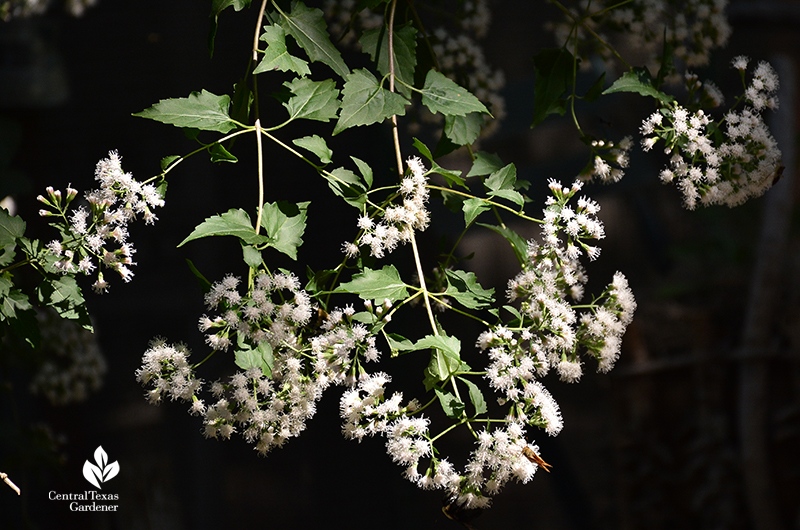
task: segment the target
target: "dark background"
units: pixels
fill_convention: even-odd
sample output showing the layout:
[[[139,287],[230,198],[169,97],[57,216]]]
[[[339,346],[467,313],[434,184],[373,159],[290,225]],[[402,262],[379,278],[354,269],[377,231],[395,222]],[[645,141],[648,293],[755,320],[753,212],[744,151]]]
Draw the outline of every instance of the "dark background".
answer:
[[[786,226],[763,214],[793,208],[794,167],[789,162],[780,188],[737,209],[682,210],[678,190],[658,184],[656,176],[664,161],[635,151],[631,169],[619,185],[586,188],[600,202],[607,235],[601,257],[588,271],[599,286],[618,269],[628,276],[640,307],[625,337],[619,365],[608,375],[595,374],[590,362],[579,385],[565,385],[551,374],[545,382],[561,406],[566,428],[557,438],[531,432],[554,472],[538,472],[531,485],[510,485],[474,524],[478,529],[800,528],[800,321],[796,214]],[[339,435],[338,389],[329,390],[304,434],[263,459],[238,437],[226,442],[203,439],[200,419],[187,415],[184,404],[147,405],[133,374],[154,335],[188,344],[200,359],[207,350],[194,324],[204,311],[202,296],[184,261],[190,258],[212,282],[229,272],[241,274],[240,250],[235,242],[203,240],[175,248],[203,218],[236,207],[254,209],[255,163],[249,137],[237,144],[238,165],[212,165],[200,154],[170,174],[167,202],[155,227],[133,226],[131,238],[138,250],[133,283],[114,281],[108,296],[86,295],[108,368],[104,387],[83,403],[56,408],[26,392],[30,374],[15,363],[4,362],[0,466],[22,489],[22,497],[0,486],[0,528],[175,529],[262,526],[269,528],[459,528],[441,513],[441,493],[416,490],[385,455],[382,439],[348,442]],[[0,24],[0,120],[3,191],[14,195],[30,236],[48,240],[56,235],[38,219],[36,197],[46,186],[92,188],[94,165],[112,149],[119,149],[125,169],[141,180],[157,173],[160,158],[195,148],[178,129],[130,116],[159,100],[202,89],[228,94],[245,69],[255,10],[222,13],[214,59],[207,54],[208,2],[103,0],[78,20],[58,13]],[[554,44],[541,25],[555,10],[543,1],[496,1],[491,31],[485,43],[489,63],[505,70],[508,115],[499,132],[480,147],[516,164],[520,175],[531,181],[531,197],[541,202],[548,177],[570,182],[587,158],[569,120],[550,119],[532,131],[533,54]],[[729,11],[734,32],[729,47],[717,53],[704,75],[717,81],[730,100],[738,87],[729,59],[738,54],[775,62],[782,55],[786,73],[797,65],[800,10],[797,2],[734,2]],[[354,210],[331,199],[312,172],[267,145],[267,199],[312,200],[309,226],[295,271],[302,275],[304,262],[332,265],[339,261],[340,238],[355,221]],[[102,489],[120,496],[118,514],[70,513],[65,502],[47,500],[48,491],[67,493],[89,490],[80,470],[99,444],[121,465],[120,474]],[[614,95],[580,116],[585,127],[617,138],[635,131],[653,107],[637,96]],[[388,129],[350,130],[329,142],[336,155],[358,155],[386,175],[393,160]],[[490,260],[470,263],[483,283],[502,292],[517,266],[504,241],[478,232],[465,246],[489,251]],[[783,76],[782,110],[790,115],[774,132],[787,156],[795,149],[795,84]],[[432,226],[421,241],[423,257],[433,257],[439,236],[461,221],[459,216]],[[329,134],[330,124],[303,125],[285,135]],[[269,124],[284,120],[282,106],[261,114]],[[419,385],[419,366],[406,366],[411,384]],[[442,165],[463,168],[463,157],[451,156]],[[760,334],[749,332],[759,318],[768,322]],[[461,343],[469,345],[480,330],[468,330]],[[411,155],[410,138],[403,137],[404,150]],[[516,227],[530,237],[536,228]]]

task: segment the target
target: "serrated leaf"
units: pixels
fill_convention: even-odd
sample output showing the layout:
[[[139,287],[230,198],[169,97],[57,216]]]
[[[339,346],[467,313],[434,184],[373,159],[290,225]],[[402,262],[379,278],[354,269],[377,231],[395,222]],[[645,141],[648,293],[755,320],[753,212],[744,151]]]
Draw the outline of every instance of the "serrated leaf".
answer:
[[[464,201],[462,207],[465,220],[465,225],[468,226],[483,212],[491,209],[491,205],[480,199],[476,198],[471,198]]]
[[[455,170],[451,170],[444,168],[434,161],[431,153],[427,146],[415,137],[413,144],[422,155],[430,162],[431,166],[430,172],[442,175],[445,179],[450,187],[457,185],[462,187],[468,189],[463,178],[460,177],[461,171]]]
[[[262,244],[268,241],[267,237],[256,233],[249,216],[243,209],[230,209],[228,212],[207,218],[203,222],[197,226],[191,234],[178,245],[178,248],[190,241],[205,237],[214,236],[233,236],[238,238],[247,244],[254,245]]]
[[[513,163],[505,166],[491,173],[484,183],[487,189],[492,191],[505,190],[513,190],[516,179],[516,169]]]
[[[317,135],[313,135],[293,140],[292,143],[311,152],[317,156],[323,165],[329,164],[331,162],[332,150],[328,148],[327,144],[323,138]]]
[[[463,116],[445,115],[445,120],[444,133],[448,139],[458,146],[468,145],[473,143],[479,136],[481,128],[485,122],[483,116],[479,113],[473,112]]]
[[[606,72],[603,72],[597,80],[593,84],[589,89],[585,95],[584,100],[590,103],[595,101],[602,95],[605,82],[605,78]]]
[[[271,377],[272,371],[274,364],[274,357],[271,345],[266,341],[260,342],[257,347],[253,347],[240,338],[237,341],[237,348],[234,353],[235,357],[235,364],[244,371],[254,368],[260,368],[263,374],[267,377]]]
[[[243,261],[251,268],[257,268],[263,263],[263,259],[260,251],[256,248],[252,246],[242,243]]]
[[[652,78],[646,67],[634,67],[630,71],[626,72],[607,89],[602,94],[608,94],[622,92],[633,92],[645,96],[652,97],[667,105],[672,103],[676,100],[671,96],[666,94],[656,89]]]
[[[306,76],[311,74],[310,70],[307,62],[290,54],[288,51],[285,40],[286,34],[282,26],[276,25],[266,26],[259,40],[266,41],[268,45],[261,60],[253,72],[255,74],[277,69],[281,71],[293,71],[302,76]]]
[[[133,115],[185,128],[214,131],[226,133],[235,128],[236,124],[231,119],[228,113],[231,98],[227,95],[218,96],[205,90],[200,92],[193,92],[186,98],[177,98],[162,100],[151,107]]]
[[[413,343],[408,339],[398,334],[390,333],[386,333],[385,337],[390,348],[392,357],[400,356],[402,352],[417,351]]]
[[[382,121],[394,115],[405,115],[405,106],[410,103],[402,95],[391,92],[381,86],[376,78],[366,69],[357,69],[347,76],[347,80],[342,91],[343,96],[340,117],[333,131],[334,135],[350,127],[368,125]]]
[[[440,350],[447,355],[447,356],[460,361],[460,351],[461,345],[460,341],[457,337],[441,335],[427,335],[416,342],[414,346],[416,350],[429,349],[427,348]]]
[[[563,114],[564,102],[561,98],[574,81],[573,66],[574,60],[572,54],[562,47],[558,49],[545,49],[534,57],[535,73],[534,98],[534,116],[530,127],[534,127],[540,123],[550,114],[557,112]]]
[[[290,14],[282,13],[282,25],[286,34],[291,35],[295,40],[306,52],[312,62],[320,61],[329,66],[339,75],[344,78],[349,74],[349,70],[342,58],[340,53],[331,42],[327,28],[327,24],[320,9],[310,8],[298,1],[294,3]]]
[[[452,419],[457,419],[461,417],[465,409],[464,403],[454,395],[452,393],[443,391],[438,388],[434,388],[435,392],[438,398],[445,415]]]
[[[301,118],[327,122],[331,119],[336,118],[339,107],[339,91],[331,78],[323,81],[315,81],[305,78],[297,78],[291,81],[282,84],[289,89],[293,95],[284,105],[287,109],[291,120]]]
[[[61,318],[75,320],[85,329],[92,330],[90,319],[81,290],[73,276],[52,276],[48,275],[36,289],[38,300],[40,304],[46,305],[54,308]]]
[[[467,308],[472,309],[481,309],[490,306],[494,301],[494,289],[485,289],[478,283],[477,278],[474,273],[461,270],[445,270],[448,286],[445,294],[451,297]]]
[[[416,65],[416,28],[410,23],[394,28],[393,36],[394,72],[396,79],[401,81],[394,86],[398,91],[407,97],[411,97],[411,90],[406,85],[414,85],[414,72]],[[371,59],[376,62],[378,70],[382,75],[390,74],[388,35],[388,28],[384,27],[366,30],[359,40],[362,46],[362,50],[370,55]]]
[[[364,271],[353,276],[351,281],[340,284],[334,292],[343,292],[356,294],[365,300],[375,300],[382,301],[387,299],[393,302],[408,297],[408,291],[397,270],[394,265],[385,265],[381,270],[374,270],[365,267]]]
[[[181,159],[183,157],[176,155],[170,155],[172,156],[167,156],[161,159],[160,163],[160,167],[162,171],[165,171],[171,164],[177,160]]]
[[[209,146],[208,150],[211,158],[211,162],[216,163],[224,162],[235,163],[239,160],[233,155],[219,143],[216,143]]]
[[[521,207],[524,205],[524,199],[522,195],[518,192],[514,190],[507,190],[503,190],[491,191],[486,194],[490,196],[502,198],[514,203]]]
[[[494,196],[506,199],[520,206],[524,206],[524,200],[521,194],[515,190],[516,178],[516,169],[513,164],[509,164],[494,172],[485,180],[484,184],[489,190],[487,194],[490,196]]]
[[[4,247],[8,245],[15,245],[17,239],[23,237],[26,226],[25,221],[20,217],[10,215],[8,211],[3,208],[0,208],[0,247]]]
[[[365,188],[360,178],[353,172],[344,168],[337,168],[330,172],[323,172],[322,175],[328,182],[330,188],[338,196],[343,198],[350,205],[360,209],[362,208],[366,201]]]
[[[269,237],[268,244],[272,247],[293,259],[297,260],[297,248],[303,244],[302,238],[306,225],[308,202],[303,202],[295,204],[279,200],[277,203],[268,203],[264,205],[261,222]]]
[[[499,156],[495,154],[488,153],[481,151],[475,152],[475,157],[472,168],[467,175],[467,177],[488,175],[502,168],[503,164]]]
[[[521,264],[525,263],[527,256],[527,244],[525,240],[514,231],[509,228],[481,223],[477,223],[478,226],[482,226],[491,229],[505,238],[509,243],[514,251],[517,258]]]
[[[434,114],[440,112],[445,115],[462,116],[474,112],[490,114],[484,105],[471,93],[436,70],[431,69],[426,76],[424,87],[421,91],[422,95],[422,103]]]
[[[371,167],[365,162],[353,156],[350,157],[356,164],[367,186],[367,189],[371,188],[373,181],[373,172]]]
[[[467,385],[470,400],[475,410],[475,416],[486,413],[488,410],[485,399],[479,387],[467,379],[460,377],[458,379]]]
[[[22,312],[28,311],[32,309],[28,296],[21,291],[13,288],[13,282],[8,278],[0,276],[0,320],[11,319],[15,319],[20,317]]]

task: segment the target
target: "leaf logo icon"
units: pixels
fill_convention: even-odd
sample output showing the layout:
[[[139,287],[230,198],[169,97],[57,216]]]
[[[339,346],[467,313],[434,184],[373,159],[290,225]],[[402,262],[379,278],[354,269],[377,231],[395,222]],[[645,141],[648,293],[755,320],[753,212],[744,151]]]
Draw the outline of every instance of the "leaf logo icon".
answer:
[[[98,446],[94,453],[96,465],[87,460],[84,464],[83,469],[83,475],[86,480],[99,489],[102,489],[100,484],[113,478],[119,473],[120,467],[117,461],[109,464],[107,453],[103,450],[102,446]]]

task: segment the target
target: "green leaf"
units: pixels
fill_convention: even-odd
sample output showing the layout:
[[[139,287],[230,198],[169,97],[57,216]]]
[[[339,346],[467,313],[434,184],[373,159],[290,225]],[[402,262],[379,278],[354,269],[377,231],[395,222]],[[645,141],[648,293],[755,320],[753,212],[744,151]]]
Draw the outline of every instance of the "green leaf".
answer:
[[[477,98],[464,88],[460,86],[436,70],[432,69],[428,72],[422,91],[422,102],[433,114],[440,112],[445,115],[462,116],[474,112],[489,114],[488,110]]]
[[[450,187],[457,185],[462,187],[468,189],[463,178],[460,177],[461,171],[445,169],[435,162],[431,153],[427,146],[415,137],[413,144],[424,157],[430,162],[431,166],[429,172],[439,174],[443,176]]]
[[[4,247],[11,244],[16,244],[16,239],[23,237],[26,226],[25,222],[22,218],[15,216],[11,216],[8,211],[3,208],[0,208],[0,247]]]
[[[487,194],[490,196],[495,196],[500,197],[515,203],[520,207],[524,205],[524,200],[521,194],[514,189],[516,181],[516,169],[513,164],[509,164],[504,167],[492,173],[484,182],[485,186],[490,190]]]
[[[341,292],[357,294],[364,300],[375,300],[382,302],[386,299],[394,301],[409,297],[406,287],[394,265],[386,265],[380,270],[373,270],[365,267],[363,272],[356,274],[350,282],[342,283],[334,292],[341,293]]]
[[[402,26],[395,26],[393,34],[394,71],[396,78],[399,82],[395,86],[398,91],[407,97],[411,97],[411,90],[407,85],[414,85],[414,72],[416,65],[416,40],[417,30],[410,22]],[[382,27],[364,31],[359,41],[362,46],[362,50],[370,55],[371,59],[376,62],[378,70],[382,75],[390,74],[388,35],[387,27]]]
[[[232,122],[228,112],[231,98],[227,95],[218,96],[203,89],[201,93],[193,92],[186,98],[178,98],[162,100],[151,107],[133,115],[185,128],[191,128],[226,133],[235,128],[236,124]]]
[[[516,179],[516,169],[513,163],[505,166],[491,173],[484,183],[487,189],[494,191],[507,189],[508,190],[513,190]]]
[[[457,368],[460,363],[460,353],[461,345],[460,341],[457,337],[441,335],[427,335],[416,342],[414,346],[416,350],[431,349],[439,350],[452,359],[458,360]],[[447,375],[453,372],[451,370]]]
[[[482,226],[490,229],[503,236],[508,241],[515,253],[521,265],[527,261],[527,244],[525,240],[514,231],[509,228],[481,223],[477,223],[478,226]]]
[[[330,172],[322,172],[323,177],[328,180],[329,186],[337,196],[341,197],[350,205],[360,209],[362,208],[366,201],[365,188],[360,178],[353,172],[344,168],[338,168]]]
[[[572,54],[562,47],[558,49],[545,49],[534,57],[535,72],[534,99],[534,115],[531,127],[534,127],[543,121],[549,114],[556,113],[563,115],[565,110],[564,101],[560,101],[564,94],[573,83],[573,68],[574,60]]]
[[[288,51],[285,40],[286,34],[282,26],[277,25],[265,26],[260,39],[268,43],[268,45],[261,61],[253,71],[253,74],[257,74],[271,70],[292,71],[302,76],[307,76],[311,74],[310,70],[307,62],[290,54]]]
[[[167,156],[161,159],[160,163],[160,167],[162,171],[165,171],[172,164],[177,160],[181,159],[183,157],[176,155],[170,155],[172,156]]]
[[[454,395],[452,393],[443,391],[438,388],[434,388],[436,394],[439,400],[441,406],[447,417],[453,419],[457,419],[461,417],[465,409],[464,403]]]
[[[472,382],[467,379],[460,377],[457,378],[467,385],[470,400],[475,410],[475,416],[486,413],[488,410],[486,402],[480,389]]]
[[[214,44],[218,23],[218,18],[220,13],[227,8],[233,6],[235,11],[239,11],[245,7],[249,7],[251,0],[212,0],[212,5],[210,17],[211,21],[208,38],[208,45],[210,56],[213,57],[214,49]]]
[[[208,150],[210,155],[211,161],[215,163],[224,162],[236,163],[239,160],[219,143],[215,143],[210,146]]]
[[[385,337],[390,348],[392,357],[396,357],[400,355],[404,352],[412,351],[416,350],[413,343],[408,339],[398,334],[386,333]]]
[[[327,122],[331,119],[336,118],[339,107],[339,90],[335,87],[335,82],[331,79],[317,82],[306,78],[297,78],[284,84],[294,95],[283,105],[287,108],[291,120],[301,118]]]
[[[0,276],[0,316],[0,320],[19,318],[22,312],[33,309],[26,294],[17,289],[13,289],[14,284],[11,279]]]
[[[444,134],[450,141],[459,146],[472,144],[478,137],[485,120],[481,113],[474,112],[461,116],[449,115],[445,116]]]
[[[203,274],[196,267],[191,260],[187,259],[186,258],[186,262],[190,270],[197,280],[202,292],[206,293],[210,291],[212,286],[211,282],[207,280]]]
[[[268,245],[294,259],[297,260],[297,248],[303,244],[302,236],[306,228],[307,210],[309,202],[304,202],[295,204],[279,200],[277,203],[268,203],[264,205],[261,222],[269,237]]]
[[[296,139],[291,142],[296,145],[309,151],[316,155],[320,160],[323,165],[329,164],[331,162],[332,152],[328,147],[324,139],[317,135],[313,135]]]
[[[624,92],[633,92],[641,95],[655,98],[665,105],[669,105],[675,101],[673,97],[657,90],[654,86],[653,80],[647,68],[643,67],[634,67],[630,71],[626,72],[607,89],[602,93],[605,94]]]
[[[81,290],[73,276],[54,276],[48,275],[36,289],[38,300],[41,304],[53,307],[61,318],[75,320],[88,330],[92,330],[90,319]]]
[[[260,368],[263,374],[267,377],[271,377],[274,360],[273,351],[271,345],[266,341],[262,341],[254,348],[240,337],[237,340],[237,348],[235,351],[235,365],[245,371],[251,368]]]
[[[286,34],[291,35],[306,52],[312,62],[320,61],[329,66],[339,75],[344,78],[349,74],[349,70],[342,58],[340,53],[331,42],[327,28],[327,24],[323,17],[323,13],[320,9],[310,8],[298,0],[293,6],[290,14],[281,13],[283,18],[282,25]]]
[[[373,181],[373,172],[370,166],[365,162],[351,155],[351,158],[356,164],[367,186],[367,189],[371,188]]]
[[[10,215],[7,210],[0,208],[0,266],[4,266],[10,264],[14,259],[16,255],[15,251],[18,239],[24,239],[23,236],[26,226],[25,222],[22,218]]]
[[[242,243],[243,261],[251,268],[257,268],[263,263],[263,259],[260,251],[255,247]]]
[[[230,115],[232,119],[241,123],[248,123],[249,119],[251,106],[254,100],[254,96],[249,87],[244,77],[234,84],[234,90],[230,112]]]
[[[605,76],[606,72],[603,72],[597,80],[593,84],[589,89],[585,95],[584,100],[590,103],[595,101],[602,95],[605,82]]]
[[[499,156],[481,151],[475,152],[475,159],[472,167],[467,176],[467,177],[488,175],[495,172],[503,167],[502,161]]]
[[[447,278],[448,284],[445,294],[451,297],[467,308],[472,309],[480,309],[491,306],[494,301],[494,289],[485,290],[478,282],[474,273],[461,270],[446,270],[445,273]]]
[[[491,206],[483,200],[476,198],[471,198],[464,201],[462,207],[465,220],[465,225],[468,226],[483,212],[491,209]]]
[[[190,241],[205,237],[214,236],[233,236],[238,238],[247,244],[254,245],[262,244],[268,241],[267,237],[256,233],[249,216],[243,209],[230,209],[228,212],[207,218],[203,222],[197,226],[191,234],[178,245],[178,248]]]
[[[376,78],[368,70],[358,69],[349,74],[343,89],[342,107],[339,119],[333,131],[334,135],[350,127],[373,124],[384,120],[394,115],[405,115],[405,106],[410,103],[402,95],[391,92],[381,86]]]

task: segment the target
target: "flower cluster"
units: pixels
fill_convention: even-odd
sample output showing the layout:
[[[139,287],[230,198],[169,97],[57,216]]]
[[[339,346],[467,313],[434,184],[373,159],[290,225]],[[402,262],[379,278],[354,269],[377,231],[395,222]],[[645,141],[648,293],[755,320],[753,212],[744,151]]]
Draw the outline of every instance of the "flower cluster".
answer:
[[[405,477],[422,489],[444,489],[452,503],[465,508],[488,508],[491,495],[497,494],[512,477],[525,484],[531,479],[538,465],[524,454],[528,451],[538,452],[538,447],[530,448],[524,438],[524,428],[519,422],[512,422],[507,427],[482,431],[478,436],[477,445],[466,465],[464,475],[459,474],[447,459],[434,457],[429,432],[429,419],[413,416],[419,408],[416,399],[402,407],[402,393],[395,393],[387,400],[384,388],[392,379],[384,373],[377,373],[363,378],[356,387],[345,392],[340,401],[340,413],[344,420],[342,431],[346,438],[361,440],[366,436],[383,435],[387,438],[386,448],[393,461],[405,468]],[[425,473],[420,473],[419,464],[421,459],[430,459]]]
[[[605,183],[609,183],[618,182],[624,176],[624,172],[629,163],[629,152],[634,143],[630,136],[626,136],[619,142],[615,144],[614,142],[601,140],[591,140],[589,144],[592,150],[592,160],[580,174],[580,179],[589,181],[595,178]]]
[[[72,321],[60,318],[51,310],[37,312],[41,337],[40,350],[45,352],[48,356],[32,380],[30,387],[33,394],[42,394],[52,405],[63,405],[83,401],[87,398],[89,393],[100,389],[108,366],[93,334]]]
[[[65,274],[89,274],[100,266],[114,271],[120,275],[125,282],[129,282],[134,275],[129,266],[134,264],[132,259],[135,249],[129,241],[128,224],[140,214],[147,224],[153,224],[157,219],[151,208],[164,206],[164,201],[155,186],[138,182],[130,174],[122,171],[120,158],[116,151],[111,151],[108,158],[98,161],[94,178],[100,182],[100,188],[84,193],[90,209],[81,206],[67,214],[70,204],[78,196],[78,191],[69,187],[65,196],[51,187],[47,187],[47,197],[41,195],[36,198],[47,207],[38,212],[44,217],[59,217],[63,220],[62,239],[52,241],[46,246],[53,259],[53,268]],[[92,288],[98,293],[107,292],[109,285],[100,269]]]
[[[207,332],[206,341],[214,350],[227,350],[231,343],[231,333],[235,333],[241,338],[256,344],[266,341],[274,348],[282,344],[293,346],[297,345],[297,330],[310,322],[312,315],[312,308],[309,295],[301,288],[298,278],[292,274],[280,272],[273,275],[262,273],[256,276],[253,289],[244,296],[237,290],[240,279],[232,275],[226,276],[222,281],[214,283],[204,298],[208,309],[219,309],[221,314],[213,318],[203,315],[199,321],[200,331]]]
[[[427,187],[427,171],[419,157],[410,157],[407,161],[408,168],[407,176],[402,179],[399,191],[403,198],[403,206],[389,206],[382,213],[383,220],[376,222],[372,217],[365,214],[358,218],[358,227],[363,231],[355,244],[346,241],[343,248],[345,253],[352,257],[358,254],[358,246],[363,245],[369,246],[372,255],[379,258],[392,251],[401,243],[405,243],[411,240],[414,230],[425,231],[430,221],[430,217],[426,207],[429,195]]]
[[[187,362],[191,351],[183,344],[173,345],[167,344],[165,340],[159,338],[152,341],[149,348],[143,356],[143,366],[136,371],[136,380],[145,385],[153,386],[147,393],[148,400],[154,404],[159,404],[164,396],[168,396],[173,400],[189,401],[202,388],[202,381],[195,377],[192,366]]]
[[[148,394],[151,401],[157,403],[164,393],[191,403],[190,413],[204,415],[205,436],[227,439],[237,431],[263,455],[299,434],[316,411],[316,403],[331,384],[353,385],[367,377],[362,364],[379,359],[380,353],[376,346],[375,329],[389,318],[386,311],[391,305],[388,301],[375,308],[367,301],[367,311],[357,315],[351,305],[328,313],[316,308],[316,321],[312,320],[314,313],[308,294],[300,288],[299,281],[292,273],[281,272],[274,274],[261,273],[255,277],[253,286],[245,296],[237,290],[240,280],[231,275],[212,285],[205,298],[208,308],[222,310],[217,317],[202,316],[198,327],[207,333],[206,342],[215,350],[226,350],[233,344],[231,337],[236,334],[237,365],[242,369],[225,382],[215,381],[210,388],[215,400],[208,403],[196,396],[202,384],[193,374],[194,367],[188,364],[188,350],[158,341],[144,354],[143,366],[136,374],[140,382],[155,386]]]
[[[751,198],[760,196],[771,186],[780,168],[781,153],[761,114],[765,108],[777,108],[778,103],[775,93],[778,87],[778,76],[767,62],[761,62],[756,68],[751,82],[745,89],[743,100],[750,105],[739,111],[730,110],[720,122],[716,122],[701,109],[693,112],[676,103],[653,114],[642,123],[641,132],[645,137],[642,141],[643,149],[650,150],[660,139],[665,142],[665,153],[671,156],[669,167],[664,169],[659,176],[664,183],[675,182],[683,194],[685,207],[693,210],[699,203],[705,206],[723,204],[733,207],[741,204]],[[748,59],[738,56],[732,63],[742,73],[743,81]]]
[[[601,239],[604,235],[602,224],[595,218],[600,206],[585,197],[580,198],[574,211],[567,203],[582,186],[578,181],[570,188],[562,188],[558,182],[550,181],[553,194],[544,213],[542,243],[528,242],[528,260],[519,274],[509,281],[507,296],[510,302],[520,300],[519,312],[513,326],[498,325],[482,333],[476,344],[482,350],[488,350],[490,362],[486,376],[491,386],[503,393],[503,401],[513,402],[512,413],[517,420],[542,427],[550,434],[558,434],[562,425],[559,409],[549,393],[536,379],[554,368],[563,381],[576,382],[583,372],[578,355],[582,347],[599,360],[599,371],[608,371],[618,357],[621,337],[632,318],[636,305],[624,276],[618,272],[605,292],[590,305],[590,311],[579,316],[567,299],[581,300],[588,279],[578,258],[585,252],[591,260],[599,256],[599,248],[586,244],[583,239]]]
[[[571,16],[562,22],[548,25],[559,45],[572,38],[576,19],[593,32],[618,47],[641,55],[644,62],[657,69],[657,60],[662,55],[665,34],[668,43],[673,46],[673,54],[690,67],[704,66],[708,64],[711,50],[725,46],[731,34],[731,28],[724,13],[728,0],[635,0],[609,10],[615,2],[582,0],[579,7],[570,8]],[[612,52],[583,27],[578,26],[577,31],[580,49],[586,54],[597,53],[609,63],[612,59]],[[585,66],[590,66],[590,61],[584,61]]]
[[[274,448],[282,446],[289,438],[296,437],[305,429],[306,421],[316,413],[316,404],[330,383],[330,378],[314,369],[307,360],[288,349],[275,352],[271,374],[264,374],[261,367],[252,367],[243,372],[237,372],[230,379],[229,383],[216,382],[211,385],[211,392],[218,401],[207,406],[203,403],[194,406],[193,411],[204,414],[205,436],[228,438],[239,428],[247,441],[255,444],[255,449],[264,455]]]

